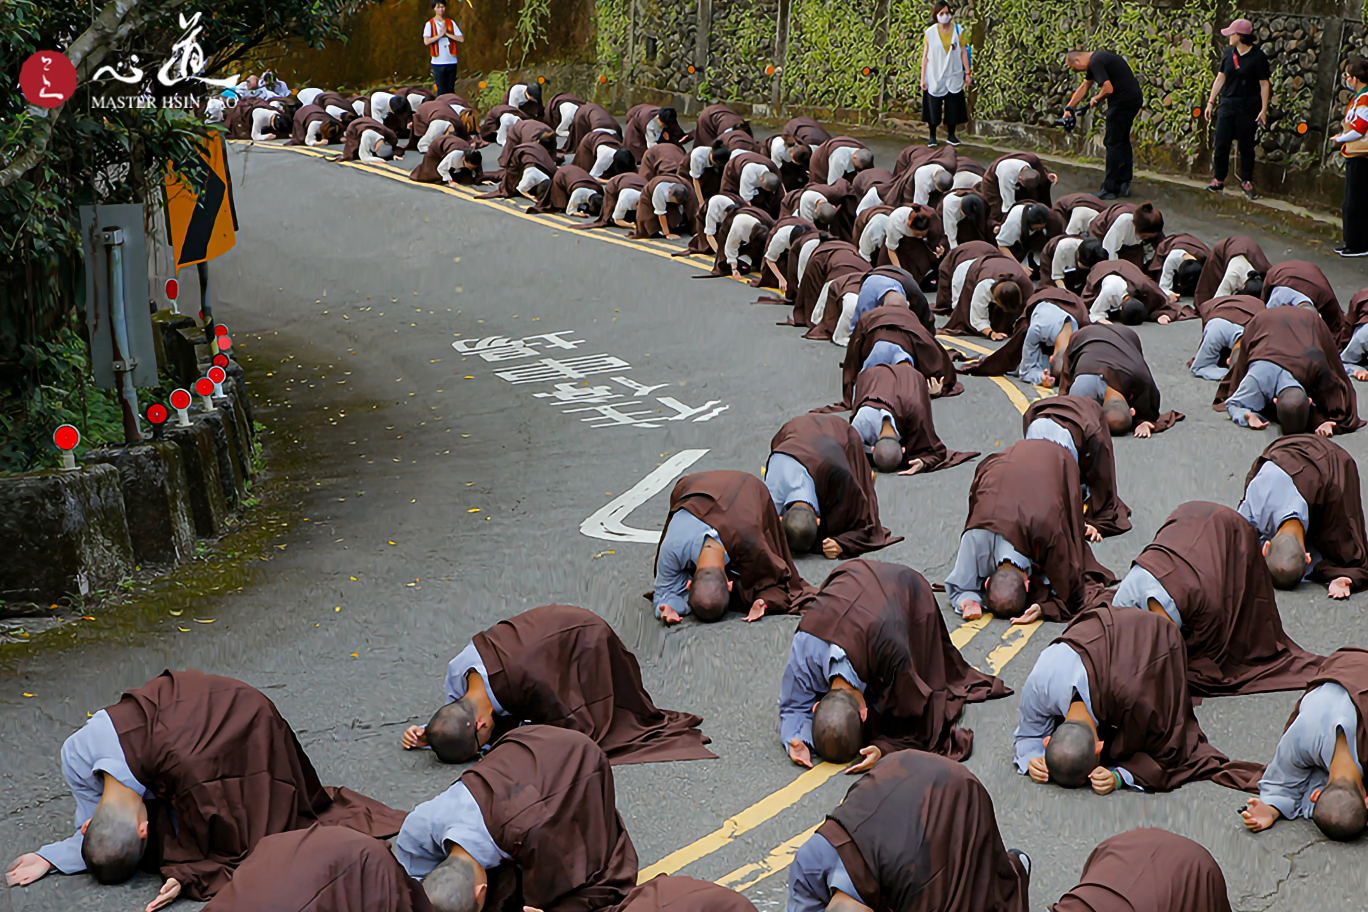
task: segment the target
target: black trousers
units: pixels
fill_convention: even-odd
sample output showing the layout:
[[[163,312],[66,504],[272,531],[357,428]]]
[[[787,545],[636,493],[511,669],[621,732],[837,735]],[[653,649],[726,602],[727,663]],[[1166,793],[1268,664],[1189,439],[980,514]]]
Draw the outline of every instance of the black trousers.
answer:
[[[1345,158],[1345,175],[1344,198],[1342,212],[1345,247],[1354,252],[1368,250],[1368,157]]]
[[[1239,148],[1240,177],[1242,182],[1252,181],[1255,159],[1256,119],[1261,106],[1261,99],[1257,97],[1241,98],[1226,97],[1221,99],[1216,113],[1213,149],[1213,172],[1216,180],[1224,182],[1229,171],[1229,160],[1233,145],[1238,142]]]
[[[956,126],[967,123],[968,113],[964,91],[935,96],[923,91],[922,110],[922,120],[931,127],[934,128],[944,123],[952,136]]]
[[[434,80],[436,87],[435,91],[438,96],[453,93],[458,69],[458,63],[446,64],[434,64],[431,67]]]
[[[1133,123],[1142,107],[1139,103],[1120,106],[1110,102],[1106,115],[1104,138],[1106,172],[1102,190],[1115,193],[1120,191],[1122,185],[1131,183],[1133,176],[1133,153],[1131,141],[1131,131]]]

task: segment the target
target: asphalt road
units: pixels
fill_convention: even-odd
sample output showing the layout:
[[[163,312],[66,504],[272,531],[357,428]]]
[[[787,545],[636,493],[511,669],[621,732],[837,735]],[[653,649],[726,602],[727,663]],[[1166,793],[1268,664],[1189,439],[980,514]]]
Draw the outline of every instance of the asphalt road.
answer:
[[[681,873],[743,885],[775,866],[746,892],[762,910],[783,908],[786,878],[780,847],[821,820],[851,782],[843,775],[799,774],[778,745],[775,697],[796,618],[661,628],[640,594],[651,587],[653,544],[588,537],[580,525],[669,460],[693,460],[684,472],[725,467],[760,472],[771,436],[786,419],[838,398],[840,349],[775,324],[783,309],[752,305],[756,292],[728,279],[702,280],[699,262],[662,257],[659,246],[606,242],[619,232],[581,233],[452,194],[291,151],[234,145],[231,154],[242,233],[235,251],[212,264],[219,318],[231,326],[258,397],[258,413],[294,504],[260,565],[233,592],[184,604],[137,637],[10,650],[0,671],[0,850],[7,858],[70,832],[72,805],[57,763],[61,742],[93,712],[167,667],[192,667],[242,678],[267,692],[295,727],[322,777],[406,809],[446,788],[457,772],[397,746],[404,725],[424,721],[441,700],[444,663],[480,629],[528,607],[555,602],[584,605],[606,616],[639,659],[657,705],[701,713],[718,761],[616,767],[618,803],[644,867],[708,835],[741,810],[756,806],[739,830],[693,850]],[[1168,795],[1096,795],[1033,785],[1010,766],[1016,698],[968,707],[963,722],[978,734],[969,766],[991,791],[1005,843],[1034,857],[1030,907],[1040,910],[1075,883],[1085,858],[1100,839],[1146,824],[1194,837],[1219,859],[1236,910],[1346,909],[1362,905],[1364,845],[1327,844],[1309,822],[1286,822],[1253,837],[1235,814],[1243,796],[1202,782]],[[1188,419],[1155,439],[1116,441],[1121,493],[1134,510],[1134,530],[1094,548],[1103,563],[1122,573],[1174,506],[1195,498],[1236,505],[1246,470],[1273,434],[1240,429],[1209,408],[1214,386],[1186,372],[1201,328],[1196,321],[1140,330],[1167,407]],[[973,472],[973,464],[923,477],[877,479],[883,522],[907,540],[874,555],[942,580],[953,559]],[[1234,758],[1267,761],[1298,695],[1289,693],[1208,700],[1196,711],[1211,741]],[[936,427],[950,448],[988,453],[1019,439],[1020,413],[998,384],[967,377],[965,395],[935,402]],[[1162,203],[1170,226],[1214,242],[1229,233],[1252,234],[1273,260],[1303,256],[1320,262],[1344,299],[1367,282],[1360,266],[1194,205],[1183,195],[1137,183]],[[1286,629],[1316,653],[1361,644],[1368,595],[1333,604],[1319,586],[1277,594]],[[119,888],[94,888],[88,878],[54,876],[1,898],[15,909],[139,909],[157,890],[146,877]],[[1019,689],[1039,653],[1063,628],[1049,623],[1025,635],[994,619],[964,644],[966,657]],[[620,523],[646,533],[661,527],[672,477]],[[498,362],[456,350],[488,339],[483,352],[520,338],[537,352]],[[596,357],[577,364],[585,380],[533,376],[527,363]],[[817,585],[835,564],[813,556],[798,562],[805,578]],[[1095,189],[1095,173],[1066,170],[1060,190]],[[1358,457],[1368,445],[1364,432],[1338,441]],[[896,146],[880,145],[879,163],[890,165]]]

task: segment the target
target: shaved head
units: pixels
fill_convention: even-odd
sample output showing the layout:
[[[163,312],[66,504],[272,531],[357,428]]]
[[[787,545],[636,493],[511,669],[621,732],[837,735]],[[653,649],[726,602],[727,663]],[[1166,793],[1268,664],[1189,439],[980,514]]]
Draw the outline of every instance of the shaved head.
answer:
[[[682,204],[687,201],[689,194],[689,190],[685,185],[676,183],[671,183],[667,192],[666,197],[668,202],[678,204]]]
[[[1020,569],[1009,563],[1005,563],[988,579],[985,608],[997,617],[1008,618],[1020,617],[1026,610],[1028,595],[1025,577]]]
[[[1359,837],[1368,823],[1368,807],[1361,792],[1351,783],[1344,781],[1334,781],[1326,785],[1315,803],[1312,816],[1313,821],[1326,836],[1337,841],[1350,841]]]
[[[144,851],[145,839],[139,835],[139,821],[135,810],[108,802],[100,802],[87,825],[81,849],[81,853],[87,869],[99,884],[117,884],[129,880],[137,871]]]
[[[688,603],[692,614],[701,621],[710,623],[721,619],[729,606],[731,593],[728,585],[725,570],[717,567],[709,567],[696,569],[689,588]]]
[[[1021,187],[1030,189],[1036,187],[1039,183],[1041,179],[1041,173],[1029,166],[1022,169],[1018,175],[1018,183]]]
[[[782,518],[782,524],[792,553],[798,554],[810,552],[817,543],[819,532],[815,510],[807,503],[795,503],[788,506]]]
[[[1276,397],[1276,406],[1277,418],[1284,435],[1304,433],[1306,431],[1310,420],[1310,399],[1304,389],[1297,387],[1289,387],[1280,391]]]
[[[813,215],[814,224],[818,227],[823,228],[829,228],[835,221],[838,214],[835,206],[828,201],[823,201],[814,208]]]
[[[1057,727],[1045,749],[1045,759],[1051,780],[1066,788],[1080,788],[1089,782],[1089,774],[1099,765],[1094,732],[1082,722],[1065,721]]]
[[[782,186],[782,181],[778,174],[771,172],[766,172],[761,178],[759,184],[759,189],[767,193],[773,193],[779,190]]]
[[[1113,398],[1103,402],[1102,406],[1105,420],[1113,436],[1124,434],[1130,430],[1135,420],[1125,399]]]
[[[844,763],[851,761],[858,755],[863,739],[863,726],[858,699],[850,690],[832,689],[818,702],[814,711],[812,730],[813,745],[820,757],[829,762]]]
[[[947,170],[942,170],[937,172],[934,181],[934,188],[938,191],[944,193],[949,192],[954,186],[954,176]]]
[[[852,169],[856,171],[863,171],[872,167],[874,159],[873,154],[869,149],[862,148],[855,151],[852,156],[851,165]]]
[[[482,905],[476,896],[476,889],[480,882],[475,863],[471,858],[459,855],[449,855],[422,880],[423,888],[435,912],[478,912]]]
[[[1304,577],[1307,567],[1304,548],[1290,532],[1274,535],[1268,544],[1266,561],[1275,586],[1280,589],[1294,589]]]
[[[896,471],[902,463],[904,454],[898,438],[894,437],[885,437],[878,440],[872,449],[872,458],[874,466],[881,472],[890,473]]]
[[[443,763],[460,763],[474,758],[479,751],[477,724],[478,720],[474,707],[466,700],[458,700],[442,707],[433,716],[426,726],[425,733],[426,740],[439,761]]]

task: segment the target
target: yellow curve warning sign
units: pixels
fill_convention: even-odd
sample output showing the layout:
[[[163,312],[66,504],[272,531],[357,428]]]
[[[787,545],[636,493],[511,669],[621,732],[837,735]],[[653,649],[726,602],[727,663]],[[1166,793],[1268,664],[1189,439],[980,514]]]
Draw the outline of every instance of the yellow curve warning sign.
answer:
[[[166,176],[167,217],[177,268],[210,260],[232,249],[236,241],[237,220],[226,156],[226,149],[221,133],[203,138],[199,156],[181,164],[179,171],[171,170]]]

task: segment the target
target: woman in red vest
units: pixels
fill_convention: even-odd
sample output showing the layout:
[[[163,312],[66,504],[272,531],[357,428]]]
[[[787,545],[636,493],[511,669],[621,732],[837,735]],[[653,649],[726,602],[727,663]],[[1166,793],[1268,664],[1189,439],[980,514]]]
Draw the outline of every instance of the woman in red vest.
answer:
[[[455,52],[455,42],[464,42],[464,35],[454,21],[445,17],[446,7],[443,0],[433,0],[434,17],[425,23],[423,38],[430,54],[432,71],[438,96],[453,93],[457,76],[458,58]]]

